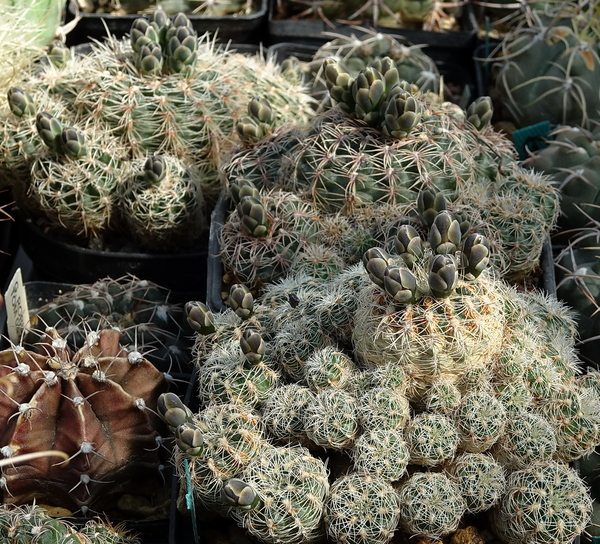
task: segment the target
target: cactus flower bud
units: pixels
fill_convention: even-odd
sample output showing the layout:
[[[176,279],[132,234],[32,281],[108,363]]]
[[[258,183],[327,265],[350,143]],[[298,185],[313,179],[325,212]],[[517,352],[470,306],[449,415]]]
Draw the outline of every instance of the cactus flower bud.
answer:
[[[417,284],[415,276],[407,269],[394,265],[390,265],[385,269],[383,278],[385,291],[393,298],[395,302],[406,304],[414,302],[416,299]]]
[[[133,22],[130,29],[130,41],[133,51],[137,53],[143,45],[146,45],[151,42],[160,43],[160,37],[156,28],[150,25],[149,21],[142,17],[138,17]]]
[[[240,340],[240,346],[247,360],[252,364],[257,364],[262,360],[266,349],[265,343],[261,335],[257,330],[251,329],[247,329]]]
[[[197,61],[197,52],[198,42],[196,33],[193,28],[185,26],[181,26],[173,29],[169,34],[169,39],[166,46],[165,51],[167,59],[167,65],[169,73],[186,75],[190,74]]]
[[[25,115],[35,115],[35,105],[31,96],[20,88],[18,87],[10,87],[7,93],[8,102],[12,113],[18,117],[22,117]]]
[[[187,422],[178,427],[175,432],[176,445],[186,454],[192,456],[196,456],[201,454],[204,448],[204,442],[202,434],[199,428],[191,423]]]
[[[355,103],[352,94],[352,87],[355,80],[349,74],[342,72],[338,63],[335,59],[330,58],[324,60],[323,69],[327,87],[331,98],[338,104],[341,109],[347,113],[354,112]]]
[[[382,108],[383,128],[384,133],[395,138],[405,138],[421,120],[421,108],[415,97],[408,93],[403,92],[399,92],[391,95]]]
[[[62,68],[68,61],[71,57],[71,52],[69,48],[62,42],[58,41],[54,41],[48,49],[47,56],[51,63],[58,68]]]
[[[163,57],[161,48],[156,42],[150,42],[141,46],[138,52],[136,67],[141,76],[159,75],[162,71],[163,63]]]
[[[363,255],[363,264],[371,280],[380,287],[384,288],[384,271],[391,262],[390,256],[382,249],[377,247],[368,249]]]
[[[354,115],[357,119],[361,119],[367,124],[371,126],[377,126],[380,119],[380,112],[381,104],[385,96],[385,84],[382,75],[372,67],[368,67],[360,72],[354,81],[351,88],[353,100],[355,102]]]
[[[463,253],[466,258],[466,262],[464,268],[465,273],[470,274],[476,279],[489,264],[490,258],[490,244],[488,238],[478,233],[473,233],[466,238],[463,244]]]
[[[58,152],[61,148],[61,141],[62,127],[60,121],[48,112],[44,111],[37,114],[36,117],[36,128],[40,136],[46,145],[51,149]]]
[[[493,106],[491,98],[488,96],[481,96],[471,103],[467,109],[467,120],[478,130],[480,130],[488,124],[489,124],[493,115]]]
[[[215,331],[214,319],[212,313],[204,303],[195,301],[191,301],[186,303],[184,308],[188,324],[189,324],[192,329],[201,334],[206,335]]]
[[[73,159],[77,159],[87,155],[87,149],[84,136],[81,132],[73,127],[65,127],[61,134],[61,147],[64,154]]]
[[[173,432],[185,423],[191,423],[193,415],[191,411],[181,400],[177,395],[171,392],[167,392],[160,395],[157,400],[157,410],[160,416],[171,429]]]
[[[246,196],[241,199],[236,208],[243,227],[249,235],[255,238],[261,238],[267,235],[269,228],[269,222],[267,213],[262,202],[257,198],[250,196]]]
[[[250,181],[242,178],[239,178],[234,181],[230,183],[229,188],[232,201],[236,207],[242,199],[246,196],[250,196],[260,200],[260,192],[254,184]]]
[[[241,480],[234,478],[227,480],[224,486],[222,492],[223,499],[226,504],[243,510],[250,510],[256,508],[260,503],[260,498],[252,487]]]
[[[253,296],[248,287],[242,284],[235,284],[231,286],[228,299],[228,303],[235,313],[242,319],[248,319],[253,313],[254,301]]]
[[[430,229],[429,242],[432,249],[435,253],[442,254],[452,254],[456,252],[460,244],[462,235],[460,225],[451,212],[447,210],[441,210],[436,216]]]
[[[423,241],[416,229],[410,225],[406,224],[400,226],[394,239],[396,250],[410,269],[412,269],[416,260],[420,259],[423,255]]]
[[[459,278],[457,261],[453,255],[443,254],[438,254],[433,257],[430,264],[430,270],[428,280],[429,286],[434,296],[438,298],[446,298],[452,294],[458,283]]]
[[[424,189],[419,192],[417,199],[417,205],[418,213],[424,225],[429,228],[433,225],[435,218],[439,212],[446,209],[447,205],[445,197],[441,193],[437,193],[430,189]]]
[[[162,156],[158,155],[149,156],[144,165],[144,176],[146,180],[151,184],[156,184],[163,180],[167,172],[167,168],[164,160]]]
[[[167,42],[166,37],[168,30],[172,27],[172,23],[169,15],[165,12],[163,8],[159,6],[153,11],[148,15],[148,20],[150,24],[156,32],[159,37],[157,43],[163,45]]]

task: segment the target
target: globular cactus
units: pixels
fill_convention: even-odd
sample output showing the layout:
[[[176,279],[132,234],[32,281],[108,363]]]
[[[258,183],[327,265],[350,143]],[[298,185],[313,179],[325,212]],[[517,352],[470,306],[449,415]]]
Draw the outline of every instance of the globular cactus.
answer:
[[[405,475],[410,458],[410,453],[401,431],[390,429],[377,429],[366,431],[357,439],[351,452],[355,472],[370,474],[391,481],[398,481]]]
[[[23,340],[25,346],[32,349],[43,335],[45,327],[54,327],[75,350],[84,346],[89,332],[103,328],[117,328],[121,333],[121,343],[125,350],[142,352],[145,357],[163,371],[169,372],[174,368],[178,371],[185,369],[190,360],[189,345],[185,338],[182,320],[183,310],[181,305],[170,301],[170,291],[155,283],[132,276],[127,276],[120,278],[103,278],[92,284],[76,284],[71,291],[63,292],[34,312],[30,317]]]
[[[449,463],[445,470],[449,477],[458,485],[461,495],[465,501],[467,511],[472,514],[488,510],[499,502],[505,490],[506,482],[506,473],[504,469],[491,455],[480,453],[461,453]]]
[[[494,456],[502,465],[511,470],[524,468],[534,462],[539,461],[544,461],[552,459],[557,449],[557,441],[555,432],[551,423],[540,414],[524,411],[515,413],[507,422],[505,432],[493,447],[492,451]]]
[[[380,476],[356,472],[352,472],[335,480],[332,485],[326,501],[326,507],[324,519],[327,534],[332,541],[354,544],[366,543],[377,544],[385,544],[390,541],[397,527],[399,519],[399,501],[397,493],[390,483]],[[364,513],[369,511],[370,515],[365,517]]]
[[[44,542],[62,544],[138,544],[141,540],[119,525],[113,525],[107,521],[100,519],[89,520],[83,527],[77,528],[68,521],[51,517],[45,509],[38,505],[26,505],[21,507],[2,505],[0,509],[0,536],[6,543],[27,544],[38,542]]]
[[[574,125],[589,129],[598,118],[598,77],[600,73],[600,59],[595,49],[588,42],[594,39],[594,32],[588,22],[590,17],[594,17],[591,7],[578,13],[569,13],[566,5],[567,12],[555,17],[534,17],[530,24],[520,24],[505,36],[494,58],[494,86],[499,94],[507,115],[519,127],[524,127],[547,120],[552,124]],[[525,73],[522,66],[536,67]]]
[[[248,465],[238,478],[228,481],[223,490],[223,502],[231,507],[230,515],[253,536],[263,542],[273,544],[285,542],[292,544],[298,544],[318,541],[323,535],[322,518],[329,489],[328,473],[324,462],[311,455],[304,447],[285,447],[271,448]]]
[[[75,353],[55,329],[48,328],[35,353],[15,344],[1,353],[1,409],[4,431],[1,438],[1,453],[8,458],[24,453],[53,449],[64,451],[69,457],[68,463],[43,458],[3,468],[3,497],[6,504],[26,504],[33,500],[70,509],[85,514],[89,511],[112,511],[122,493],[140,494],[139,477],[147,478],[149,484],[160,479],[159,469],[162,422],[155,414],[157,397],[167,389],[166,378],[138,352],[128,352],[119,345],[120,334],[116,329],[90,333],[84,346]]]
[[[360,426],[356,398],[350,393],[343,390],[330,388],[324,389],[315,396],[313,403],[306,407],[304,414],[304,425],[307,436],[317,446],[339,450],[350,449],[360,434]]]
[[[417,472],[399,486],[398,497],[400,508],[400,526],[411,535],[423,535],[433,539],[438,539],[450,533],[456,529],[467,507],[465,500],[462,496],[460,487],[443,472]]]
[[[541,461],[510,474],[507,480],[507,489],[498,506],[493,509],[491,519],[493,528],[503,541],[512,544],[567,544],[583,531],[590,519],[592,508],[591,498],[583,481],[575,471],[567,465],[553,461]]]
[[[330,347],[325,347],[314,352],[306,362],[304,366],[305,379],[310,388],[314,391],[318,392],[326,388],[345,389],[350,385],[353,377],[358,370],[351,358],[341,351]]]
[[[388,387],[372,387],[361,393],[358,397],[358,408],[361,425],[364,430],[400,430],[404,428],[410,419],[411,413],[409,402],[406,396],[400,391],[392,389]]]
[[[409,422],[404,431],[405,440],[409,450],[411,463],[429,467],[438,465],[454,456],[459,444],[459,436],[456,427],[450,418],[441,414],[427,413],[422,413],[417,415]]]
[[[206,224],[204,213],[205,206],[202,191],[203,172],[196,169],[191,165],[170,156],[153,155],[144,161],[138,161],[132,165],[137,174],[126,180],[118,187],[117,193],[119,197],[117,208],[121,218],[132,238],[142,247],[146,246],[158,251],[167,251],[174,246],[186,246],[196,241],[205,228]]]

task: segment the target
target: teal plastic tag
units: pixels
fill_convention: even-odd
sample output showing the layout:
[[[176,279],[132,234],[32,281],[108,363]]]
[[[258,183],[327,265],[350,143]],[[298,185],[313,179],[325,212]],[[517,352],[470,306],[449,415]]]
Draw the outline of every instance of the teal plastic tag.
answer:
[[[512,134],[513,142],[518,153],[520,161],[526,159],[529,155],[528,151],[533,152],[543,149],[548,146],[548,140],[552,139],[550,135],[551,126],[548,121],[545,121],[516,130]]]
[[[188,459],[184,459],[185,476],[186,480],[186,485],[187,491],[185,495],[186,503],[187,507],[190,512],[192,520],[193,528],[194,539],[196,544],[200,544],[200,540],[199,535],[196,515],[195,510],[195,505],[192,488],[191,476]]]

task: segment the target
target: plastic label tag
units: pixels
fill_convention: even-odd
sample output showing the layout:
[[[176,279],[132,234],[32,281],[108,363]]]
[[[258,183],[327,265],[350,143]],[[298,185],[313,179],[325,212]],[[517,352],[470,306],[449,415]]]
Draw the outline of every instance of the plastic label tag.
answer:
[[[194,538],[196,544],[200,544],[197,521],[195,510],[195,506],[192,487],[191,476],[188,459],[184,459],[185,476],[186,480],[186,486],[187,490],[185,496],[187,509],[190,511],[192,521]]]
[[[513,142],[518,153],[520,160],[524,160],[528,157],[530,152],[534,152],[543,149],[548,146],[548,141],[552,139],[550,135],[551,126],[548,121],[546,121],[516,130],[512,133]]]
[[[7,331],[9,339],[12,343],[18,344],[24,328],[28,325],[29,319],[29,313],[25,287],[22,278],[21,268],[18,268],[10,282],[5,295],[5,302],[7,318]]]

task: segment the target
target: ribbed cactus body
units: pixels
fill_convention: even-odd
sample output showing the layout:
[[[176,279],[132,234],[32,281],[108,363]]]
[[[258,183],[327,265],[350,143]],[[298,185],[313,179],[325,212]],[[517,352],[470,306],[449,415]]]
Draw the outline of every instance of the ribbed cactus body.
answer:
[[[54,329],[48,329],[46,337],[42,339],[37,354],[15,345],[2,353],[2,415],[4,431],[1,438],[2,452],[5,457],[51,449],[63,451],[69,455],[69,464],[57,463],[51,458],[36,459],[4,468],[3,473],[5,504],[24,504],[34,500],[86,513],[88,509],[108,511],[114,507],[119,495],[125,492],[136,493],[140,477],[160,479],[157,441],[162,424],[153,411],[158,397],[168,387],[164,376],[138,353],[128,353],[119,345],[120,333],[113,329],[90,334],[85,345],[75,354]],[[119,486],[111,486],[109,482],[119,480]]]
[[[397,527],[399,518],[399,500],[396,492],[389,482],[379,476],[352,472],[335,480],[331,487],[327,500],[324,520],[328,536],[334,541],[352,544],[384,544],[390,541]],[[370,512],[367,517],[363,512]]]
[[[305,448],[297,447],[270,448],[247,466],[240,477],[241,481],[252,488],[258,499],[258,506],[247,510],[233,509],[230,514],[253,536],[263,542],[272,544],[281,543],[299,544],[318,541],[324,535],[321,521],[329,488],[327,468],[322,461],[312,456]]]
[[[582,480],[573,469],[564,464],[550,461],[535,463],[524,469],[512,473],[507,479],[507,490],[500,503],[494,510],[491,518],[493,527],[502,540],[510,544],[543,544],[557,543],[566,544],[582,531],[589,521],[591,513],[591,499]]]

